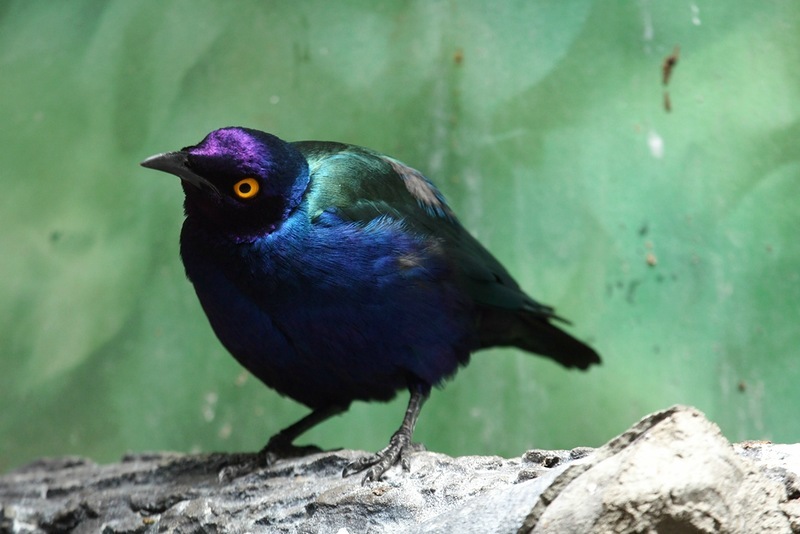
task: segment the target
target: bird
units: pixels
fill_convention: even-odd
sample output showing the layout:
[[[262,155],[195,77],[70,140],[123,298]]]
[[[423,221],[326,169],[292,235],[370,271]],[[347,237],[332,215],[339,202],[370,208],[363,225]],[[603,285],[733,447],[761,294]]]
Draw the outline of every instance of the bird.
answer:
[[[500,262],[463,227],[438,188],[424,174],[392,157],[357,145],[325,141],[287,142],[274,135],[246,127],[225,127],[212,131],[198,144],[148,157],[140,165],[177,176],[183,188],[185,217],[180,235],[180,254],[187,276],[219,341],[240,364],[267,386],[310,408],[310,413],[270,438],[259,457],[275,460],[308,453],[313,446],[296,446],[298,436],[333,416],[345,412],[354,401],[388,401],[405,389],[410,395],[403,421],[385,448],[345,465],[342,476],[364,473],[362,484],[380,480],[394,464],[408,468],[414,429],[422,407],[432,391],[469,362],[472,352],[495,346],[509,346],[550,358],[568,368],[584,369],[601,362],[597,351],[557,326],[568,321],[527,295]]]

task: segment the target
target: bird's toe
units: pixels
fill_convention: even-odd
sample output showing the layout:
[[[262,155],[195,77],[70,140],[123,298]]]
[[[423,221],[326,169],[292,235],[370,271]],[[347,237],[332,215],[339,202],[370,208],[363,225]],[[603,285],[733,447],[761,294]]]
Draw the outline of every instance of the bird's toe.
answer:
[[[251,453],[243,453],[241,454],[232,455],[229,462],[218,470],[217,476],[220,483],[225,484],[230,482],[235,479],[252,472],[263,466],[259,455]]]
[[[284,439],[279,434],[273,437],[259,453],[264,466],[270,466],[281,459],[296,458],[318,453],[323,452],[323,449],[314,445],[307,445],[301,446],[295,445]]]
[[[408,453],[424,450],[424,446],[410,442],[410,437],[404,433],[397,432],[392,438],[388,446],[375,454],[360,458],[347,465],[343,471],[343,477],[347,477],[360,472],[366,471],[362,480],[362,485],[380,480],[385,473],[393,466],[399,463],[404,470],[410,471],[410,461],[407,457]]]
[[[378,462],[381,458],[376,454],[362,457],[346,465],[341,475],[345,478],[369,468]]]

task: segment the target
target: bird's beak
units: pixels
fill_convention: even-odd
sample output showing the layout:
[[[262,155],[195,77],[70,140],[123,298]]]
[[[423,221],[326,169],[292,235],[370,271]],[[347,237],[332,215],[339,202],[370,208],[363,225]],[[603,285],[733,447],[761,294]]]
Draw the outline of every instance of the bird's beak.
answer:
[[[182,180],[200,189],[206,189],[218,193],[218,189],[209,181],[196,173],[188,166],[188,155],[186,152],[178,151],[176,152],[168,152],[151,156],[140,163],[141,166],[152,169],[158,170],[178,176]]]

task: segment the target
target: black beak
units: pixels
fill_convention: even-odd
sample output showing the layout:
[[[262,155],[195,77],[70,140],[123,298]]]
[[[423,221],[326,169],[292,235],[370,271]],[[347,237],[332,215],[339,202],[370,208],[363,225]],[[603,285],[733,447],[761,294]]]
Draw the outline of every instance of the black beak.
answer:
[[[158,170],[177,176],[182,180],[198,188],[210,190],[215,193],[219,192],[215,186],[203,177],[197,174],[189,167],[188,160],[188,154],[181,151],[158,154],[150,157],[141,162],[140,165],[147,168]]]

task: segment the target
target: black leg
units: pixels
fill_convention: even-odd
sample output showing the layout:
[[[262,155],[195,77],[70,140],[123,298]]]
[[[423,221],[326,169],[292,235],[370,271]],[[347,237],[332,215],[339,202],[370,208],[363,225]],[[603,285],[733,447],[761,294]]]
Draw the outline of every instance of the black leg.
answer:
[[[293,441],[302,434],[323,421],[346,410],[347,406],[330,406],[315,410],[295,423],[275,434],[261,450],[256,454],[235,455],[232,459],[231,464],[223,468],[218,475],[220,482],[226,482],[262,467],[271,465],[281,458],[299,457],[321,451],[321,449],[313,445],[305,446],[293,446]]]
[[[301,435],[315,426],[328,419],[345,411],[348,407],[335,405],[317,409],[293,424],[285,428],[270,438],[267,444],[262,449],[259,454],[267,466],[280,458],[297,457],[321,451],[321,449],[313,445],[305,446],[296,446],[292,442]]]
[[[413,432],[422,406],[427,399],[430,392],[430,387],[419,384],[415,384],[409,387],[410,397],[408,406],[400,428],[393,434],[387,447],[370,456],[355,461],[346,466],[343,472],[344,477],[367,470],[361,484],[379,480],[388,469],[399,462],[408,470],[408,462],[404,455],[411,444]]]

